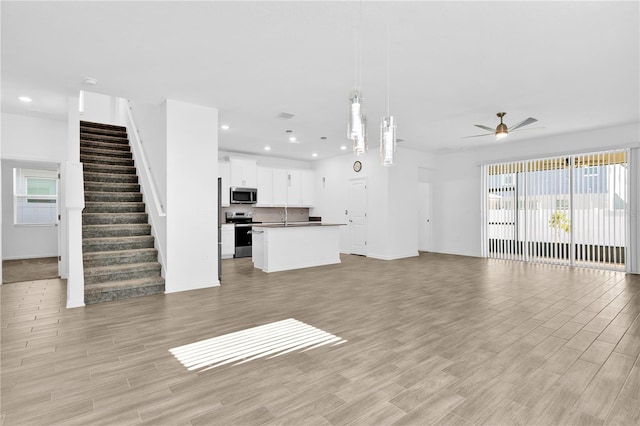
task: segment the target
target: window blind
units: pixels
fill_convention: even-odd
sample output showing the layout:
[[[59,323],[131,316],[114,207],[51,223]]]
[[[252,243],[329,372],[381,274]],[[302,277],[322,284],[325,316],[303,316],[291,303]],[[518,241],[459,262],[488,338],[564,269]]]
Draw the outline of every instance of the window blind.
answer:
[[[628,206],[628,149],[503,163],[483,166],[483,181],[484,255],[491,258],[613,269],[624,269],[625,265]]]

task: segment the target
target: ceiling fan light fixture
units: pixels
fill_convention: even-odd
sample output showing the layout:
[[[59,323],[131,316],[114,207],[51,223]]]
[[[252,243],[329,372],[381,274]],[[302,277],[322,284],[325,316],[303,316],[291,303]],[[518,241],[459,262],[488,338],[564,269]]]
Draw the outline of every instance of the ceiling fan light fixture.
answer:
[[[506,125],[502,123],[497,126],[495,134],[496,135],[496,139],[501,139],[507,136],[508,136],[508,129]]]

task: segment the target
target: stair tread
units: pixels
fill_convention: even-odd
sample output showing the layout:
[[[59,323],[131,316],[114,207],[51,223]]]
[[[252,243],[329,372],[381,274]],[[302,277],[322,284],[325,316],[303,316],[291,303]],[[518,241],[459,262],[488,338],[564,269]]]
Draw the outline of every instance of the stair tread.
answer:
[[[93,275],[102,275],[111,272],[121,272],[142,270],[146,270],[161,269],[161,264],[157,262],[148,262],[138,263],[122,264],[105,266],[85,267],[84,270],[84,276]]]
[[[80,126],[84,127],[101,128],[114,129],[119,130],[126,131],[126,127],[118,125],[103,123],[93,122],[84,120],[80,120]]]
[[[83,238],[83,242],[114,242],[118,240],[138,240],[151,239],[155,238],[151,235],[139,235],[135,236],[129,236],[107,237],[103,237]]]
[[[112,281],[89,284],[85,284],[85,294],[88,293],[110,291],[120,289],[135,288],[160,285],[165,285],[165,280],[159,275],[156,277],[149,277],[126,280],[118,281]]]
[[[151,225],[147,223],[133,223],[131,224],[98,224],[86,225],[82,225],[83,229],[87,228],[94,229],[110,229],[108,228],[115,229],[135,228],[142,227],[150,227]]]
[[[125,154],[132,155],[130,149],[129,151],[125,150],[117,149],[108,149],[101,147],[82,147],[81,155],[85,155],[90,154],[93,156],[103,156],[107,157],[112,156],[115,154]]]
[[[157,249],[153,248],[141,248],[137,249],[118,250],[108,251],[102,251],[83,253],[83,260],[90,260],[97,257],[123,257],[139,255],[149,253],[157,253]]]

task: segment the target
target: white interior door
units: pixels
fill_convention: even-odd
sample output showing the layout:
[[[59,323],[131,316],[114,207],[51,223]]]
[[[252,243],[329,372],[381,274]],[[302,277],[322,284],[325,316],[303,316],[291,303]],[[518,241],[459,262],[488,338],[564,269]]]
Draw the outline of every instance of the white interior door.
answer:
[[[418,246],[420,251],[426,251],[428,252],[433,251],[432,242],[432,190],[431,183],[425,183],[422,182],[418,183],[419,197],[419,237]]]
[[[349,226],[350,248],[350,254],[367,255],[366,245],[367,227],[367,183],[366,178],[350,179],[349,196]]]

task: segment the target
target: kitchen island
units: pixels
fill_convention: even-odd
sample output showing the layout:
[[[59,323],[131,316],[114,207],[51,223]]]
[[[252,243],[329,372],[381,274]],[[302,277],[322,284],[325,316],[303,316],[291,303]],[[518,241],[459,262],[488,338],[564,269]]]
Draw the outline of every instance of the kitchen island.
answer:
[[[269,224],[253,225],[253,244],[252,260],[255,268],[259,268],[265,272],[275,272],[317,266],[340,263],[340,240],[339,227],[343,224],[332,224],[317,222],[293,222],[285,224]]]

